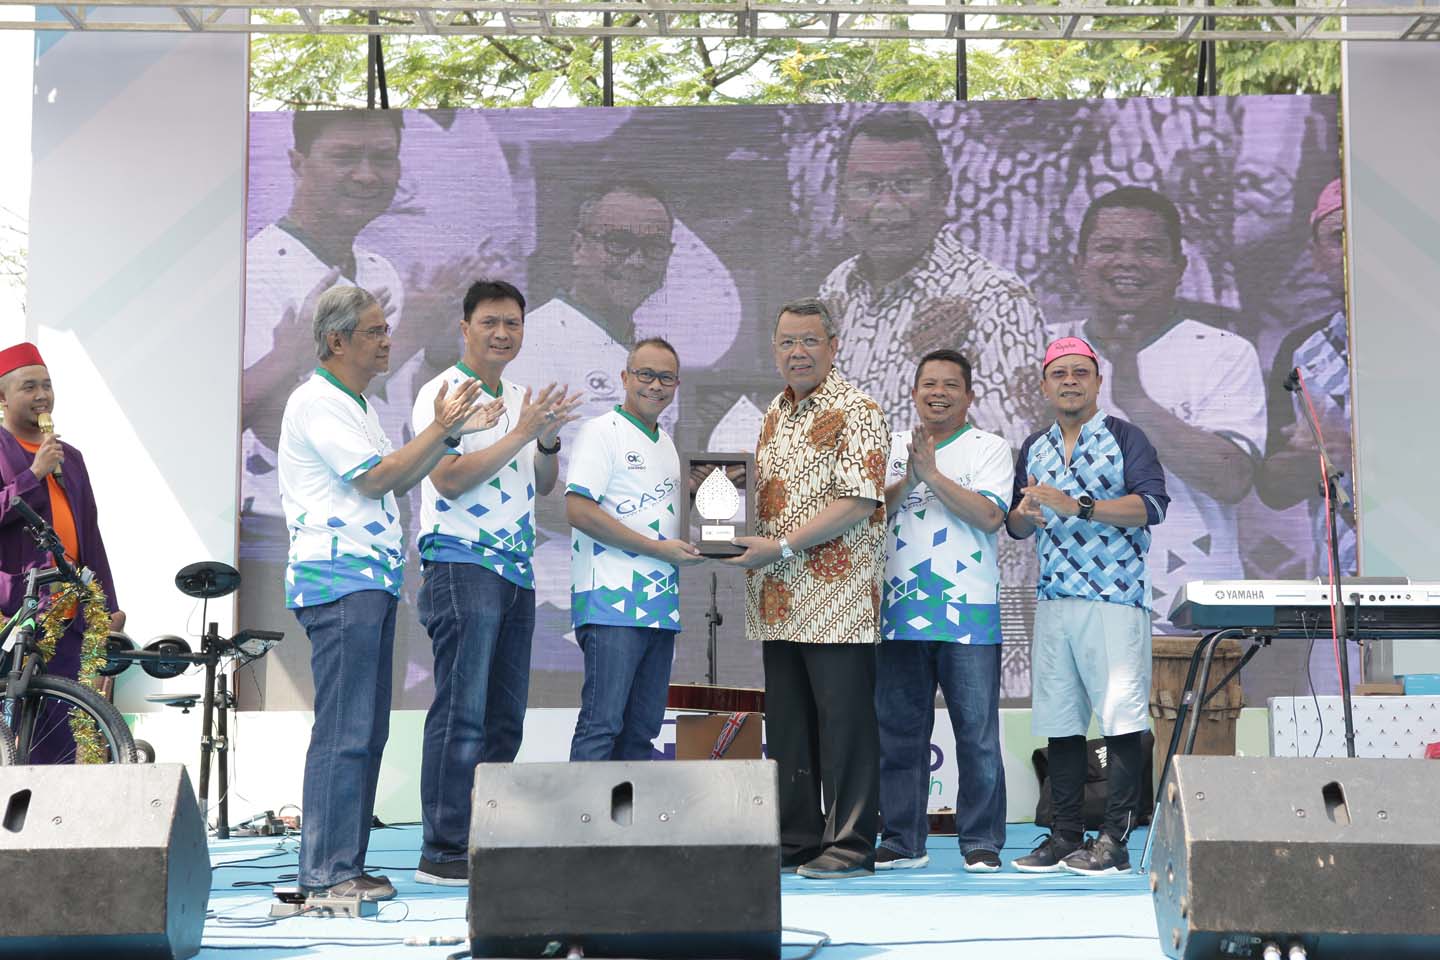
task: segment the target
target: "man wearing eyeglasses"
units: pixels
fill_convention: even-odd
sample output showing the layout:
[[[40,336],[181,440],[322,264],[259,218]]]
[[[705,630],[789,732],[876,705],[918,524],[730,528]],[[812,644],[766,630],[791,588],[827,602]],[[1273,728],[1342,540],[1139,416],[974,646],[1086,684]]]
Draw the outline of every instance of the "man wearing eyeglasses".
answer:
[[[462,358],[419,390],[412,413],[417,435],[433,415],[434,398],[444,385],[451,393],[476,380],[483,394],[503,403],[503,412],[493,428],[458,439],[421,484],[421,528],[418,544],[424,578],[418,600],[419,616],[433,643],[435,695],[425,720],[421,777],[423,841],[416,882],[459,887],[468,884],[468,844],[474,767],[481,762],[513,763],[520,747],[527,701],[535,609],[533,554],[535,501],[553,490],[558,476],[561,427],[575,419],[580,399],[563,386],[523,387],[502,375],[523,346],[525,297],[515,286],[501,279],[473,282],[465,297],[459,326],[464,345]]]
[[[750,638],[761,642],[765,677],[767,752],[778,764],[782,868],[812,879],[838,879],[866,875],[874,870],[878,821],[878,732],[874,702],[886,536],[884,500],[889,433],[880,407],[833,368],[839,343],[833,322],[823,302],[812,298],[789,302],[779,311],[773,333],[773,356],[787,387],[769,404],[756,447],[756,535],[735,538],[746,552],[726,562],[746,568],[746,629]]]
[[[307,892],[379,900],[396,896],[388,879],[363,873],[383,748],[388,737],[395,620],[404,562],[398,500],[436,465],[455,439],[492,426],[502,410],[498,401],[487,402],[478,380],[435,392],[424,425],[410,442],[394,450],[364,390],[390,367],[390,328],[377,298],[360,287],[338,285],[317,298],[312,334],[319,365],[311,377],[291,393],[285,405],[279,440],[278,478],[291,547],[285,577],[286,603],[306,632],[311,652],[315,720],[306,757],[303,791],[305,818],[299,857],[299,882]]]
[[[679,380],[679,359],[674,347],[659,337],[637,342],[620,374],[625,400],[607,413],[585,422],[578,432],[567,476],[565,506],[572,529],[571,564],[571,618],[584,658],[584,683],[570,757],[572,761],[649,760],[653,742],[662,725],[674,653],[675,635],[680,629],[677,567],[702,561],[696,547],[677,537],[679,526],[678,498],[684,491],[676,447],[659,425],[660,414],[672,403]]]
[[[610,182],[587,195],[579,204],[571,237],[569,284],[564,292],[529,313],[527,323],[533,343],[509,371],[516,382],[534,387],[556,381],[565,382],[584,395],[579,415],[586,420],[605,415],[625,399],[625,390],[617,375],[626,366],[630,346],[636,339],[635,311],[664,284],[673,245],[674,219],[666,202],[654,187],[642,181]],[[565,513],[553,498],[537,502],[536,566],[543,570],[562,569],[569,563],[570,544]],[[570,605],[564,582],[542,575],[537,585],[537,601],[559,611]],[[659,421],[669,431],[676,421],[676,405],[668,402]],[[562,450],[559,469],[565,473],[571,452]]]
[[[946,226],[954,178],[932,125],[916,112],[886,110],[868,116],[849,131],[839,152],[838,204],[848,236],[859,252],[834,268],[822,284],[818,296],[828,304],[847,350],[838,363],[846,376],[881,405],[897,430],[908,428],[911,386],[907,377],[915,357],[943,347],[957,349],[973,361],[977,397],[974,416],[1017,446],[1045,412],[1033,398],[1039,395],[1038,367],[1045,345],[1042,314],[1032,293],[1018,276],[993,264],[961,242],[959,226]]]

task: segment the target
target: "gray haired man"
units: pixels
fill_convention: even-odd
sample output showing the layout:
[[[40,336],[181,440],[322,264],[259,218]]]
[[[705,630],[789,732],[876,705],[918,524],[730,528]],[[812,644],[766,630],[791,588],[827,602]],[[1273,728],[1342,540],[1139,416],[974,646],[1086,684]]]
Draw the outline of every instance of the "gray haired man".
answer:
[[[319,367],[290,396],[284,408],[278,448],[279,487],[289,533],[290,549],[286,571],[286,601],[310,640],[316,710],[303,781],[304,826],[301,839],[299,881],[305,890],[381,901],[396,895],[388,879],[363,873],[382,750],[387,739],[395,616],[404,563],[396,497],[414,486],[464,434],[492,426],[504,408],[499,400],[486,404],[477,379],[450,393],[442,387],[434,401],[434,421],[404,446],[394,450],[364,392],[373,378],[388,371],[391,333],[380,302],[363,288],[335,287],[319,296],[312,325]]]

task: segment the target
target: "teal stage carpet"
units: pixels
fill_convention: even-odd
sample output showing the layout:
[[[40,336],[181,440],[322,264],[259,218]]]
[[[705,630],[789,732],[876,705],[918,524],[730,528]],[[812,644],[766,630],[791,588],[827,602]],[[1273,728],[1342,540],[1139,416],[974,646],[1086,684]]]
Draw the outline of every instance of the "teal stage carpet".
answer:
[[[790,875],[782,879],[783,925],[827,934],[832,942],[814,954],[817,960],[935,960],[942,958],[1014,960],[1055,957],[1067,960],[1160,960],[1163,956],[1156,933],[1147,877],[1137,874],[1092,879],[1066,875],[1026,876],[1009,869],[1009,860],[1026,852],[1043,831],[1030,824],[1012,824],[1001,874],[967,875],[953,837],[932,837],[930,866],[925,869],[887,872],[847,881],[813,881]],[[370,871],[388,875],[399,891],[399,899],[383,904],[377,917],[362,919],[291,918],[270,922],[271,884],[294,881],[297,838],[250,838],[211,842],[213,881],[201,959],[278,960],[282,958],[441,960],[468,947],[464,888],[440,888],[412,881],[421,840],[418,826],[376,829],[370,843]],[[811,933],[785,932],[783,960],[807,958],[819,938]],[[406,946],[408,938],[460,937],[458,945]],[[1131,839],[1132,862],[1137,863],[1145,836],[1142,830]]]

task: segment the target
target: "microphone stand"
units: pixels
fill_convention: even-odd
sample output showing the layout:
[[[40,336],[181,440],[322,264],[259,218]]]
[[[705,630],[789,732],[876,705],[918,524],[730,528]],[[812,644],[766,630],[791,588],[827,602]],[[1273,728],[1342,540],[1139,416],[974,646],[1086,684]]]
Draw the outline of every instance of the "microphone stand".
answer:
[[[1352,620],[1347,621],[1345,603],[1341,592],[1343,573],[1340,563],[1337,517],[1337,510],[1350,505],[1351,501],[1338,480],[1345,475],[1330,460],[1322,442],[1318,423],[1309,403],[1303,402],[1298,405],[1319,451],[1324,475],[1323,482],[1317,488],[1325,503],[1330,564],[1334,574],[1330,598],[1339,647],[1339,670],[1347,756],[1355,759],[1356,753],[1348,653],[1348,641],[1359,642],[1360,596],[1357,592],[1351,596],[1355,606]],[[1285,378],[1284,389],[1292,393],[1300,390],[1302,377],[1298,366]]]
[[[718,578],[716,573],[712,571],[710,589],[710,605],[705,615],[708,635],[707,642],[708,667],[707,672],[707,681],[712,687],[718,684],[717,661],[718,629],[723,623],[723,616],[718,608],[717,595],[717,588]]]

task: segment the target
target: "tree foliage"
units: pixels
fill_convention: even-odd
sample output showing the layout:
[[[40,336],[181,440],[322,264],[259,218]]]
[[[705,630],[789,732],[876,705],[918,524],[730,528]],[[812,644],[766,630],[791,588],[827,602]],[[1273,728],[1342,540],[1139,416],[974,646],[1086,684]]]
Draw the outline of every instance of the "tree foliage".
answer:
[[[956,96],[956,45],[953,41],[666,38],[621,37],[612,40],[617,105],[665,105],[944,100]],[[414,108],[598,105],[602,102],[602,40],[570,37],[388,36],[383,41],[391,106]],[[970,43],[966,63],[971,99],[993,99],[1187,95],[1196,93],[1197,43],[1072,40]],[[296,33],[256,35],[252,42],[252,101],[259,107],[309,108],[363,106],[366,101],[366,38]],[[1338,43],[1257,41],[1218,43],[1218,89],[1221,94],[1335,92],[1340,84]],[[1173,19],[1127,20],[1126,27],[1173,27]],[[294,13],[279,11],[261,16],[283,22],[297,22]],[[1251,27],[1248,22],[1220,17],[1219,27]]]

